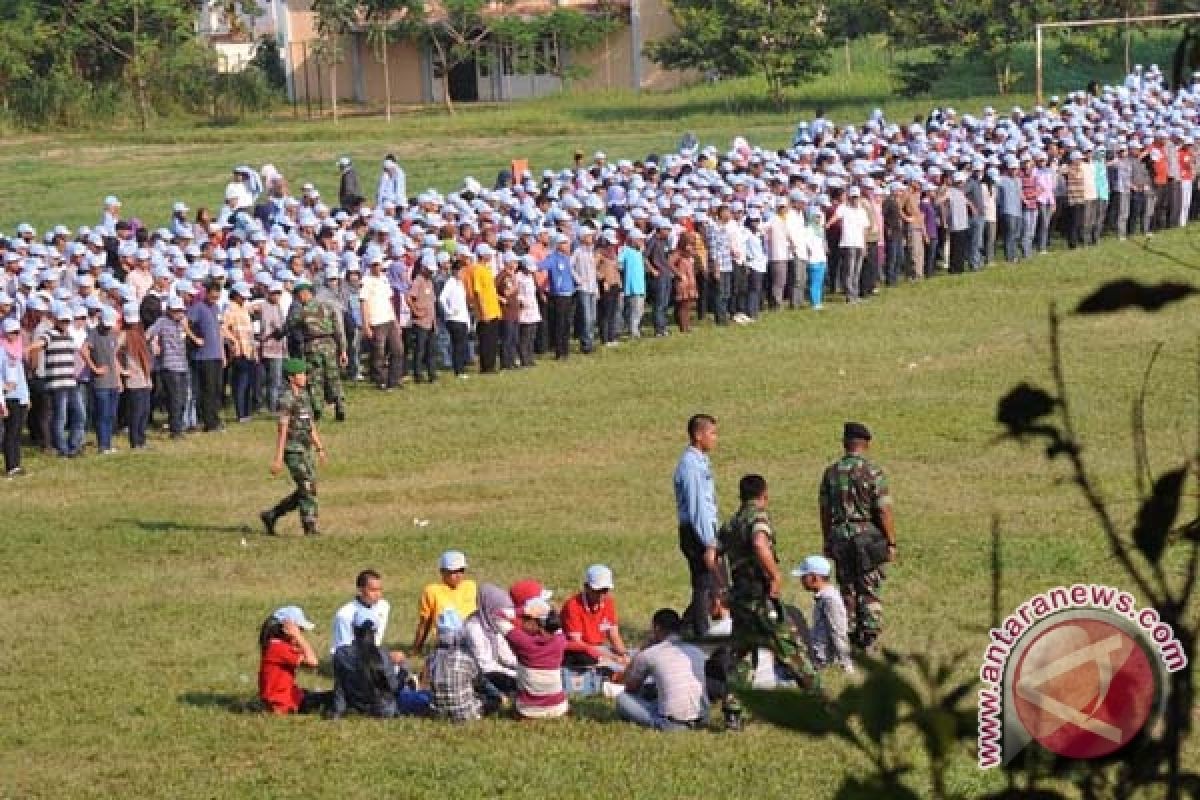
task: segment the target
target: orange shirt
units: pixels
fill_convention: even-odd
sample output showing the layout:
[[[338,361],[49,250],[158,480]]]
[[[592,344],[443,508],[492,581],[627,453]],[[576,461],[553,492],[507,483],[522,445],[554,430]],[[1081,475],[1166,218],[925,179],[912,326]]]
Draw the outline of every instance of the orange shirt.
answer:
[[[1180,167],[1180,177],[1183,182],[1192,182],[1195,178],[1193,155],[1191,149],[1185,146],[1178,149],[1178,156]]]

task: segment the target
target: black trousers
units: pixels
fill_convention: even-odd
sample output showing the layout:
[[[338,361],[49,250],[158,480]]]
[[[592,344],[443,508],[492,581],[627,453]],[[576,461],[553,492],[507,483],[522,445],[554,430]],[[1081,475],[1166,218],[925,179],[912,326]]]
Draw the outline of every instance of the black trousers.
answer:
[[[521,367],[530,367],[535,365],[535,341],[541,323],[521,323],[519,327],[519,334],[518,349]]]
[[[691,596],[689,604],[685,610],[683,616],[685,626],[690,626],[697,636],[704,636],[709,628],[709,612],[714,594],[718,588],[713,574],[704,563],[704,549],[694,528],[689,524],[679,524],[679,548],[687,563],[690,578]]]
[[[950,232],[949,255],[949,273],[960,274],[964,272],[969,248],[971,233],[969,228],[962,230]]]
[[[168,427],[171,434],[176,435],[183,433],[183,417],[187,398],[189,377],[188,372],[163,370],[159,374],[165,397],[165,401],[168,417]]]
[[[447,321],[447,327],[451,340],[451,355],[452,367],[455,375],[461,375],[465,373],[468,351],[467,345],[468,327],[467,323],[451,321]]]
[[[211,359],[194,361],[198,384],[196,388],[197,404],[197,414],[205,431],[215,431],[221,427],[221,413],[223,382],[223,366],[221,360]]]
[[[503,369],[514,369],[517,365],[517,359],[519,340],[519,323],[514,320],[503,320],[501,324],[501,365]]]
[[[3,447],[6,472],[11,471],[21,466],[21,437],[28,407],[18,403],[12,398],[7,399],[7,417],[2,421],[3,429]]]
[[[412,372],[414,378],[419,378],[423,367],[425,371],[427,379],[431,382],[436,379],[436,373],[434,353],[434,344],[435,330],[431,328],[428,329],[413,325]]]
[[[476,323],[476,336],[478,340],[480,372],[485,373],[491,373],[497,371],[497,359],[500,324],[500,319],[485,321],[481,320]]]
[[[570,338],[575,305],[573,296],[554,296],[552,300],[553,306],[553,325],[552,340],[554,344],[556,358],[568,358],[570,346]]]

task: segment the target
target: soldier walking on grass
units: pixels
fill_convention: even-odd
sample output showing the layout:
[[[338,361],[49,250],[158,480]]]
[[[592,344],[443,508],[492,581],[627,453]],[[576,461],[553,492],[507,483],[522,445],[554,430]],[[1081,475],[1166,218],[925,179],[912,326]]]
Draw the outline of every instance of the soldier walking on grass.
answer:
[[[345,367],[348,362],[345,336],[340,314],[332,305],[315,297],[312,284],[306,280],[299,280],[294,287],[296,301],[290,310],[286,327],[290,353],[296,357],[302,357],[307,364],[308,378],[308,392],[314,417],[319,421],[326,402],[334,403],[338,422],[345,420],[345,405],[339,369]]]
[[[803,689],[816,691],[820,689],[819,677],[808,656],[807,645],[789,619],[781,601],[782,581],[774,533],[769,519],[767,482],[761,475],[744,475],[739,484],[740,508],[718,532],[719,550],[729,570],[729,588],[726,593],[726,602],[732,617],[732,642],[729,662],[734,674],[726,676],[729,690],[724,702],[726,726],[735,730],[741,727],[741,710],[733,691],[733,684],[747,684],[746,655],[756,655],[760,647],[771,651],[777,666]]]
[[[260,518],[268,535],[276,535],[275,525],[279,519],[295,509],[300,513],[303,530],[306,535],[319,535],[316,477],[313,455],[314,449],[322,464],[326,459],[326,453],[318,432],[309,394],[306,390],[307,377],[305,361],[295,358],[285,359],[283,368],[289,383],[289,389],[281,399],[276,450],[270,472],[277,476],[286,466],[297,488],[272,508],[261,513]]]
[[[824,554],[835,562],[838,582],[849,618],[851,640],[858,646],[865,649],[872,647],[882,632],[882,606],[880,594],[884,578],[883,563],[895,561],[896,539],[891,496],[884,471],[866,458],[872,437],[868,428],[859,422],[846,422],[843,434],[844,455],[825,470],[819,489],[820,520],[824,539]]]

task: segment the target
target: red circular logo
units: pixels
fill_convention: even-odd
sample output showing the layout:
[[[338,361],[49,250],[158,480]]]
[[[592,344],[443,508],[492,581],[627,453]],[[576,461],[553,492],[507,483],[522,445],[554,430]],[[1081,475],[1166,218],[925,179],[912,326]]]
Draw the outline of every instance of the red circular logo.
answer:
[[[1137,638],[1115,625],[1098,619],[1078,618],[1059,622],[1036,632],[1013,671],[1011,700],[1020,721],[1033,739],[1055,754],[1073,759],[1090,759],[1105,756],[1124,746],[1143,729],[1154,707],[1157,684],[1151,663]]]

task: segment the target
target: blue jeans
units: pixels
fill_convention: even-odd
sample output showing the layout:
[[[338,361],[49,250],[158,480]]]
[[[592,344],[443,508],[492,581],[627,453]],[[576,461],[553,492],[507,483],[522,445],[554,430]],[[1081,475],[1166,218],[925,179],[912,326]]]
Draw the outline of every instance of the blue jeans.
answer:
[[[1039,214],[1038,209],[1030,209],[1026,208],[1023,213],[1023,222],[1021,248],[1024,258],[1028,259],[1032,258]]]
[[[970,241],[967,260],[971,270],[977,270],[981,268],[983,263],[983,249],[985,220],[981,215],[977,215],[969,220],[968,227],[970,234]]]
[[[1036,239],[1036,244],[1039,251],[1046,251],[1048,247],[1049,233],[1050,229],[1051,219],[1054,213],[1054,207],[1048,204],[1039,204],[1038,213],[1038,219]]]
[[[665,278],[660,274],[656,286],[656,294],[654,299],[653,322],[656,334],[663,334],[667,331],[668,317],[667,313],[672,297],[672,280],[668,273]]]
[[[904,240],[902,232],[896,232],[885,239],[885,282],[891,287],[897,283],[904,261]]]
[[[576,291],[575,296],[581,319],[581,326],[580,337],[582,352],[590,352],[594,347],[594,335],[596,324],[597,294],[588,292]]]
[[[808,291],[810,304],[814,309],[822,306],[824,287],[824,281],[827,265],[823,262],[809,262],[807,265]]]
[[[252,396],[255,362],[248,358],[238,357],[233,359],[232,366],[232,380],[233,398],[236,416],[239,420],[249,418],[252,412]]]
[[[1018,243],[1021,237],[1022,216],[1016,215],[1002,214],[1004,229],[1004,250],[1006,260],[1011,263],[1015,263],[1019,257]]]
[[[274,412],[278,410],[279,403],[283,388],[283,358],[264,358],[262,362],[265,369],[266,382],[265,397],[265,403],[268,410]]]
[[[77,387],[54,390],[52,394],[53,413],[52,434],[56,451],[61,455],[68,455],[79,452],[83,443],[84,434],[85,412],[82,397]]]
[[[616,708],[619,718],[643,727],[665,732],[692,730],[686,725],[677,723],[659,714],[657,704],[646,700],[630,692],[625,692],[616,698]]]
[[[112,437],[117,415],[117,408],[119,392],[115,389],[95,389],[95,427],[98,449],[102,451],[110,449],[112,445]]]

